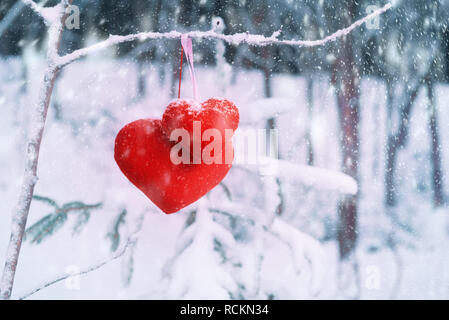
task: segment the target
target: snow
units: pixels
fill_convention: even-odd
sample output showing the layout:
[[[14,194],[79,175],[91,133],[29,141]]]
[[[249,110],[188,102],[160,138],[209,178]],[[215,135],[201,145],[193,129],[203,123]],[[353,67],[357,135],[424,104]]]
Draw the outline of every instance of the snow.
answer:
[[[73,238],[70,226],[65,226],[47,241],[36,247],[25,242],[17,272],[14,298],[65,272],[69,266],[87,267],[110,255],[108,241],[104,238],[112,220],[125,206],[134,219],[144,211],[146,216],[134,255],[134,274],[129,286],[123,287],[120,277],[124,265],[118,260],[80,278],[80,290],[68,289],[64,281],[40,291],[29,298],[87,298],[160,298],[166,287],[161,278],[169,260],[192,239],[196,232],[183,229],[190,209],[174,215],[164,216],[122,176],[112,159],[114,133],[127,122],[144,117],[160,117],[170,98],[165,85],[158,89],[157,68],[149,70],[148,96],[143,102],[133,103],[133,94],[137,89],[135,64],[124,61],[101,61],[94,59],[74,63],[62,73],[57,85],[55,98],[63,105],[63,121],[55,119],[55,109],[49,109],[48,124],[43,141],[36,194],[51,196],[60,202],[81,199],[87,203],[104,202],[103,208],[96,212],[79,236]],[[284,191],[295,194],[296,202],[286,201],[284,219],[302,235],[299,252],[315,251],[314,261],[321,261],[323,249],[327,263],[322,262],[327,280],[322,284],[323,273],[318,264],[311,265],[298,255],[293,255],[290,247],[285,242],[263,231],[260,245],[264,253],[260,276],[255,271],[258,267],[252,235],[236,230],[233,236],[235,244],[233,254],[242,258],[243,269],[232,273],[226,265],[219,268],[219,274],[232,274],[235,282],[245,282],[249,292],[274,292],[277,298],[341,297],[334,284],[338,268],[336,249],[334,242],[320,242],[321,249],[314,249],[316,244],[310,237],[321,239],[327,230],[321,219],[336,219],[336,190],[355,191],[353,181],[338,173],[338,144],[336,107],[324,78],[317,81],[316,116],[320,116],[326,124],[323,138],[316,142],[316,161],[320,168],[307,168],[301,143],[295,152],[280,148],[284,158],[278,161],[287,168],[283,175],[280,169]],[[376,114],[380,124],[385,114],[384,86],[376,80],[364,79],[362,83],[363,123],[360,198],[361,213],[360,234],[367,234],[360,241],[359,255],[362,284],[361,298],[390,298],[397,271],[396,255],[388,249],[369,250],[383,239],[379,232],[392,224],[382,210],[382,180],[377,173],[382,171],[382,128],[375,124]],[[400,234],[400,240],[409,243],[424,243],[417,248],[402,246],[397,250],[402,262],[402,281],[395,298],[447,297],[443,284],[447,281],[447,212],[444,208],[437,212],[427,205],[426,194],[417,192],[415,185],[405,184],[399,186],[401,194],[410,194],[409,206],[402,208],[402,212],[415,220],[417,235]],[[0,120],[0,158],[2,171],[0,177],[2,212],[11,212],[18,194],[24,154],[21,128],[17,123],[15,102],[21,93],[15,84],[20,78],[2,79],[4,116]],[[232,190],[233,203],[224,203],[219,186],[210,195],[209,206],[236,214],[240,228],[255,220],[270,221],[263,207],[252,200],[260,196],[261,181],[234,166],[224,183]],[[274,76],[274,98],[298,100],[295,109],[279,116],[280,132],[290,135],[290,142],[301,138],[305,122],[296,122],[291,115],[302,114],[306,105],[304,91],[298,90],[304,83],[303,77]],[[230,84],[228,98],[236,103],[242,112],[263,94],[261,73],[252,71],[238,74],[236,83]],[[428,148],[426,137],[416,136],[401,158],[409,164],[399,174],[414,180],[422,166],[418,160],[407,161]],[[197,71],[200,88],[205,96],[222,96],[210,80],[214,78],[214,69],[199,67]],[[425,95],[420,95],[412,122],[412,132],[419,132],[427,119],[424,113]],[[9,214],[0,216],[0,252],[5,252],[10,227]],[[184,263],[198,273],[191,275],[198,277],[203,269],[191,258],[180,258],[178,275],[179,285],[185,282],[181,267]],[[37,97],[39,80],[44,72],[36,63],[28,94],[31,101]],[[49,212],[45,206],[32,202],[29,225]],[[211,298],[228,297],[223,285],[232,287],[231,282],[219,280],[216,291],[209,291]],[[442,107],[449,87],[437,86],[437,102]],[[1,70],[12,69],[8,74],[18,74],[12,60],[0,63]],[[370,286],[370,277],[379,271],[380,287]],[[207,255],[213,271],[220,262],[219,257]],[[205,288],[197,285],[189,296],[203,296]],[[311,170],[318,170],[324,179],[316,179],[306,174]],[[443,125],[448,122],[449,113],[440,106]],[[195,249],[189,252],[203,260],[204,254]],[[214,212],[213,217],[222,225],[224,217]],[[172,298],[182,291],[173,283]],[[252,83],[251,87],[241,92],[242,83]],[[448,142],[447,130],[443,130],[442,143]],[[299,279],[296,271],[301,265],[304,271]],[[207,228],[208,239],[216,230]],[[275,196],[271,208],[280,200]],[[112,93],[98,96],[99,91]],[[244,116],[241,121],[251,122]],[[330,190],[320,190],[328,185]],[[315,195],[314,188],[321,188]],[[428,261],[435,261],[429,268]],[[241,203],[241,208],[232,204]]]
[[[297,272],[303,272],[310,282],[310,292],[312,296],[316,296],[325,285],[327,278],[327,272],[326,267],[329,263],[328,258],[321,244],[315,239],[293,227],[284,221],[276,217],[269,229],[281,240],[287,243],[293,254],[293,265]],[[305,265],[310,269],[305,272]]]
[[[36,194],[49,196],[62,203],[75,200],[103,204],[78,237],[72,237],[71,221],[47,241],[37,246],[24,243],[16,278],[14,298],[37,287],[31,298],[83,299],[156,298],[251,299],[346,298],[345,288],[340,287],[342,274],[358,271],[361,286],[356,298],[448,298],[448,231],[447,208],[435,210],[429,205],[428,170],[422,163],[429,153],[425,127],[425,96],[419,95],[417,112],[411,118],[413,144],[401,152],[399,160],[399,193],[403,204],[392,212],[385,212],[382,204],[384,126],[386,115],[384,84],[369,78],[362,79],[361,104],[361,155],[359,185],[350,177],[340,172],[339,128],[334,89],[326,76],[316,73],[314,77],[314,103],[311,119],[307,111],[303,76],[273,75],[273,98],[263,98],[263,75],[256,71],[236,70],[232,83],[226,61],[220,61],[224,85],[216,86],[217,68],[199,67],[197,71],[198,84],[204,97],[225,96],[240,108],[242,124],[263,129],[267,119],[275,117],[279,128],[279,159],[260,157],[258,166],[235,165],[222,184],[198,202],[173,215],[165,216],[128,182],[113,162],[113,139],[118,129],[128,122],[139,118],[160,117],[169,100],[169,80],[160,81],[157,66],[149,66],[146,97],[136,100],[138,68],[134,62],[124,59],[113,60],[95,56],[75,62],[79,58],[123,42],[139,40],[180,38],[180,32],[158,33],[147,32],[125,36],[110,35],[109,39],[61,57],[57,56],[56,45],[60,29],[61,7],[43,8],[25,0],[50,25],[47,70],[41,70],[39,62],[31,66],[28,92],[22,92],[13,84],[22,82],[18,72],[0,72],[9,76],[1,79],[0,103],[4,115],[0,120],[0,200],[4,212],[17,212],[12,226],[13,236],[19,235],[26,201],[38,177],[33,171],[44,126],[49,91],[57,67],[66,66],[56,85],[41,148],[41,156]],[[344,194],[360,194],[359,232],[360,242],[355,254],[357,266],[339,263],[334,233],[337,217],[337,202]],[[317,46],[336,40],[392,6],[388,4],[372,14],[321,40],[279,40],[279,30],[269,37],[245,33],[226,35],[218,28],[208,31],[195,31],[184,34],[193,38],[221,40],[230,43],[263,46],[274,43],[298,46]],[[114,255],[106,238],[108,226],[124,208],[129,212],[121,249]],[[0,215],[0,252],[7,251],[8,262],[14,260],[16,246],[6,250],[10,228],[8,215]],[[312,125],[315,166],[307,166],[304,137],[309,121]],[[48,208],[33,200],[28,226],[47,213]],[[129,251],[124,249],[132,220],[142,229]],[[74,287],[65,282],[73,269],[78,270],[80,285]],[[437,86],[437,104],[442,107],[449,88]],[[0,69],[14,69],[14,59],[0,62]],[[29,120],[29,101],[37,101],[35,115]],[[0,288],[6,288],[14,273],[7,272]],[[28,126],[31,144],[27,151],[23,136]],[[447,110],[440,110],[445,123],[449,123]],[[20,182],[24,165],[27,169],[22,186]],[[11,211],[17,197],[20,207]],[[445,129],[442,141],[449,141]],[[55,104],[62,106],[59,116]],[[282,204],[282,214],[276,214]]]

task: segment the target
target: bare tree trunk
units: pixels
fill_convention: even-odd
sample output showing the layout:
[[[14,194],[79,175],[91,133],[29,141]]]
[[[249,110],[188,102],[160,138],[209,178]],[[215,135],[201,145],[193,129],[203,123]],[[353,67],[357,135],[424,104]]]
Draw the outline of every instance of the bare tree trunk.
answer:
[[[433,196],[434,206],[438,207],[444,204],[444,195],[442,182],[443,178],[443,175],[441,167],[441,151],[439,134],[438,121],[438,115],[435,103],[434,84],[430,77],[426,81],[427,91],[429,102],[428,108],[429,116],[429,127],[431,135],[431,142],[432,150],[431,154],[432,166],[432,176]]]
[[[180,74],[181,70],[180,69],[180,55],[184,55],[182,47],[177,47],[174,43],[172,44],[168,44],[173,48],[172,52],[174,52],[173,59],[171,63],[171,72],[172,78],[171,76],[170,92],[170,96],[173,98],[177,98],[178,94],[179,78],[183,76],[183,74]],[[182,94],[181,92],[181,96],[182,98]]]
[[[399,128],[396,133],[389,134],[387,141],[385,177],[385,204],[390,207],[395,206],[396,204],[396,187],[394,182],[395,178],[397,156],[400,149],[401,149],[407,144],[409,129],[409,121],[412,109],[420,88],[422,84],[422,80],[420,80],[410,89],[406,90],[405,97],[406,101],[400,108],[400,121]],[[393,106],[388,106],[389,110],[393,111]]]
[[[264,94],[265,98],[271,98],[272,96],[271,75],[271,71],[269,67],[268,66],[264,66],[263,70],[264,80]],[[266,126],[267,131],[266,136],[266,150],[270,150],[270,130],[274,129],[276,126],[276,122],[274,117],[267,119]],[[262,55],[266,57],[269,55],[265,47]]]
[[[266,66],[263,70],[264,76],[264,90],[265,96],[266,98],[270,98],[272,95],[271,76],[271,70],[267,67]]]
[[[138,85],[137,92],[137,100],[141,100],[146,94],[146,80],[147,74],[145,68],[146,66],[143,57],[139,57],[137,60],[137,70],[138,74],[137,85]]]
[[[263,67],[264,79],[264,93],[266,98],[272,97],[271,73],[271,69],[267,66]],[[272,148],[274,147],[271,142],[271,130],[276,128],[276,118],[268,118],[266,125],[267,130],[266,137],[266,151],[270,150],[270,154],[272,154]],[[284,201],[281,182],[279,178],[276,178],[277,190],[278,188],[279,203],[276,208],[275,213],[278,215],[282,215],[285,206]],[[265,51],[263,53],[264,56],[268,56],[269,52]]]
[[[339,110],[340,120],[342,132],[341,139],[342,158],[343,172],[358,180],[359,144],[359,134],[358,130],[359,120],[359,83],[360,79],[357,66],[354,60],[352,42],[349,36],[346,39],[342,40],[339,55],[335,63],[333,73],[333,80],[337,87],[337,102]],[[352,195],[344,197],[339,204],[339,224],[337,236],[338,240],[340,257],[342,260],[348,257],[355,248],[357,239],[357,195]]]
[[[308,114],[308,118],[306,132],[307,157],[307,164],[309,165],[313,165],[314,163],[314,153],[313,149],[311,129],[313,108],[313,77],[310,73],[307,77],[306,90],[306,94]]]
[[[22,186],[20,192],[17,204],[12,214],[12,222],[11,233],[7,251],[5,264],[0,285],[0,297],[5,300],[11,297],[18,260],[30,207],[35,185],[38,179],[37,172],[39,153],[49,105],[59,68],[55,67],[54,58],[54,54],[58,52],[63,32],[63,22],[65,19],[65,6],[61,12],[62,17],[58,25],[50,26],[49,31],[47,62],[47,66],[42,84],[40,90],[38,101],[35,107],[34,116],[31,123],[31,131],[27,146],[27,152],[25,169]],[[65,4],[70,4],[72,0],[68,0]]]

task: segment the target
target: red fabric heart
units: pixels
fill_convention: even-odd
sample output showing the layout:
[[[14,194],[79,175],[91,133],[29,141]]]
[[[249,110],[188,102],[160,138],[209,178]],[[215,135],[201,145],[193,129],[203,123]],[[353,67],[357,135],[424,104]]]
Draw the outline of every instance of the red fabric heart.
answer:
[[[193,121],[201,121],[201,136],[206,129],[217,128],[222,134],[224,147],[225,129],[236,130],[239,122],[239,112],[233,103],[224,99],[210,99],[203,103],[196,105],[191,101],[178,99],[171,103],[167,108],[161,120],[151,119],[141,119],[128,124],[120,130],[115,141],[114,158],[124,175],[166,214],[176,212],[199,199],[221,182],[231,168],[232,163],[225,163],[225,153],[223,149],[223,160],[221,164],[214,163],[210,164],[174,164],[170,158],[170,150],[178,142],[168,140],[173,129],[185,128],[192,135]],[[209,143],[202,141],[202,149]]]
[[[218,129],[223,137],[225,136],[225,129],[231,129],[235,131],[237,129],[239,121],[239,115],[238,110],[232,102],[226,99],[212,98],[200,104],[194,102],[196,101],[179,99],[174,101],[169,104],[164,113],[162,119],[162,123],[164,132],[168,137],[174,129],[181,128],[186,129],[191,135],[193,131],[193,121],[201,121],[201,136],[208,129]]]

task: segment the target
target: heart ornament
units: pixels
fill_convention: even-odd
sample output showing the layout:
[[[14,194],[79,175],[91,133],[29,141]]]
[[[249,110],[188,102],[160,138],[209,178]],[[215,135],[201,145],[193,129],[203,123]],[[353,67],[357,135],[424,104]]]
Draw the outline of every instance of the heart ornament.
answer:
[[[231,140],[233,132],[237,129],[239,121],[239,114],[235,105],[227,99],[212,98],[200,104],[192,100],[179,99],[170,103],[163,115],[162,120],[154,119],[141,119],[127,124],[120,130],[115,139],[114,158],[123,174],[156,205],[167,214],[176,212],[199,199],[221,182],[231,168],[234,154]]]
[[[239,113],[237,108],[231,101],[221,98],[212,98],[202,103],[198,102],[198,89],[194,73],[192,43],[190,38],[182,35],[181,44],[188,61],[192,84],[194,100],[179,99],[180,91],[179,87],[178,99],[171,102],[166,109],[161,119],[141,119],[127,124],[120,130],[115,139],[114,158],[123,174],[157,206],[167,214],[176,212],[199,199],[221,182],[231,168],[234,155],[231,137],[239,124]],[[180,79],[182,70],[182,53]]]

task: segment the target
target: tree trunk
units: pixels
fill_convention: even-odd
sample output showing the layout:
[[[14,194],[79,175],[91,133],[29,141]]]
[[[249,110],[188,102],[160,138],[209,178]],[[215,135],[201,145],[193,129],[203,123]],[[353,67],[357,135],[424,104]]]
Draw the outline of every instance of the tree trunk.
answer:
[[[443,187],[442,183],[443,177],[441,166],[441,151],[439,135],[438,120],[438,115],[435,103],[434,84],[432,80],[428,79],[426,82],[428,98],[429,100],[428,104],[429,120],[429,126],[431,137],[431,142],[432,150],[431,154],[432,168],[432,176],[433,198],[434,206],[438,207],[444,204],[444,198]]]
[[[171,73],[172,77],[171,78],[170,91],[170,95],[173,99],[178,97],[179,82],[180,75],[182,78],[182,74],[180,74],[180,58],[180,54],[183,54],[182,48],[180,49],[176,50],[174,47],[172,52],[176,52],[173,56],[173,60],[171,63]],[[179,50],[182,52],[179,54]],[[182,98],[182,94],[181,92],[181,96]]]
[[[312,166],[314,163],[314,156],[312,140],[312,134],[311,132],[312,128],[311,124],[312,124],[313,102],[313,77],[310,73],[307,77],[306,90],[306,94],[308,114],[308,118],[306,132],[307,157],[307,164]]]
[[[354,59],[352,42],[350,36],[340,42],[341,44],[339,54],[333,68],[333,80],[337,88],[337,102],[339,110],[340,122],[342,131],[341,138],[342,162],[343,172],[358,180],[359,142],[359,134],[358,130],[359,118],[359,83],[360,79],[357,65]],[[340,259],[346,259],[356,246],[357,236],[357,195],[351,195],[343,198],[339,204],[339,222],[337,238],[338,239]]]
[[[264,80],[264,94],[265,98],[270,98],[272,97],[271,82],[271,72],[270,68],[266,66],[266,67],[263,68]],[[266,124],[266,151],[271,150],[270,130],[274,129],[276,127],[276,123],[275,118],[271,117],[272,118],[267,119]],[[264,51],[262,56],[266,57],[267,55],[266,51]]]
[[[146,80],[147,74],[145,69],[146,65],[143,57],[139,57],[137,60],[137,69],[138,74],[137,85],[137,100],[140,100],[146,96]]]
[[[409,129],[409,120],[414,102],[415,101],[422,83],[422,78],[410,89],[406,91],[405,96],[406,102],[401,106],[399,106],[400,110],[400,119],[399,128],[396,133],[390,133],[387,140],[386,155],[385,182],[385,204],[389,207],[395,206],[397,201],[396,196],[395,176],[396,168],[396,163],[398,152],[407,144]],[[389,120],[391,119],[393,106],[388,106],[389,110],[391,110]],[[389,99],[390,103],[392,103],[393,99]],[[409,87],[408,83],[406,87]]]
[[[266,151],[270,150],[270,154],[273,154],[272,148],[275,148],[271,142],[271,130],[276,128],[276,118],[268,118],[266,125],[267,132],[266,133]],[[266,67],[263,69],[264,75],[264,93],[266,98],[270,98],[272,96],[271,85],[271,72],[270,68]],[[280,179],[276,177],[276,182],[278,190],[278,195],[280,200],[275,211],[276,215],[282,215],[284,208],[284,199],[282,191],[282,187]],[[280,155],[275,155],[278,156]]]

